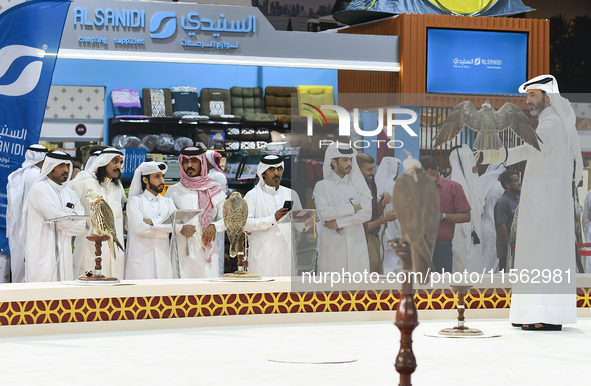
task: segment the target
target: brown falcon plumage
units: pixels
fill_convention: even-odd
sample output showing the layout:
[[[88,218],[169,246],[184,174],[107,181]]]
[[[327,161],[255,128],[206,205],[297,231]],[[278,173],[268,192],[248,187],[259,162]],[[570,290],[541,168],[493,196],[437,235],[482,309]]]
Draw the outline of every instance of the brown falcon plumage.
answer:
[[[436,182],[424,172],[420,162],[410,156],[402,162],[404,173],[397,179],[393,193],[393,206],[399,220],[402,237],[410,243],[413,271],[422,273],[423,282],[427,281],[428,277],[427,273],[435,270],[432,261],[432,257],[439,225],[439,192]]]
[[[509,102],[505,103],[499,110],[494,110],[488,101],[483,104],[481,109],[477,110],[470,101],[464,101],[455,106],[441,125],[434,140],[435,141],[434,148],[452,140],[466,127],[477,132],[473,147],[478,150],[491,150],[495,151],[499,149],[503,146],[499,136],[499,132],[510,128],[518,137],[540,151],[539,142],[542,142],[524,111],[519,107]]]
[[[114,218],[112,210],[106,201],[102,200],[102,196],[99,195],[91,189],[88,189],[87,196],[89,203],[89,208],[91,221],[97,235],[107,236],[111,237],[108,241],[111,254],[114,260],[116,260],[115,243],[123,252],[124,249],[117,238],[116,229],[114,222]]]
[[[244,229],[248,216],[248,207],[247,202],[243,199],[241,193],[235,192],[225,201],[223,208],[223,216],[226,229],[226,233],[230,242],[230,246],[229,253],[230,257],[235,257],[238,252],[238,245],[240,238],[244,231]]]

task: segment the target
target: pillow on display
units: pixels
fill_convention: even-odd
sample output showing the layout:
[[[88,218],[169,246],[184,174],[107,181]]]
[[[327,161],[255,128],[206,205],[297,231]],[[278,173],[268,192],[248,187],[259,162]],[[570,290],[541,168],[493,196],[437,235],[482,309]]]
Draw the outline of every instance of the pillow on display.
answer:
[[[171,92],[173,112],[174,117],[186,119],[206,120],[210,117],[199,114],[199,106],[198,89],[194,87],[184,86],[179,86],[177,87],[172,87]]]
[[[333,86],[297,85],[299,116],[314,116],[313,111],[316,111],[316,108],[322,111],[328,123],[337,124],[339,123],[338,114],[333,109],[320,109],[320,105],[335,105],[335,102],[333,90]]]
[[[266,113],[274,114],[277,118],[277,122],[289,123],[292,118],[292,95],[297,93],[296,87],[289,87],[267,86],[265,89],[265,97],[264,97],[266,108]]]
[[[170,89],[154,89],[144,88],[142,92],[144,104],[144,114],[150,118],[173,117],[172,98]]]
[[[230,91],[225,89],[205,88],[200,91],[200,113],[204,115],[208,116],[212,119],[222,119],[232,121],[236,121],[240,120],[240,117],[236,117],[232,114],[231,95]]]
[[[112,104],[115,118],[148,118],[144,115],[140,115],[141,111],[141,103],[139,94],[137,90],[130,88],[116,88],[111,91]]]
[[[250,88],[234,86],[230,89],[232,105],[232,115],[241,116],[244,121],[260,121],[271,122],[276,121],[275,115],[266,113],[264,108],[263,91],[261,87],[256,87]]]

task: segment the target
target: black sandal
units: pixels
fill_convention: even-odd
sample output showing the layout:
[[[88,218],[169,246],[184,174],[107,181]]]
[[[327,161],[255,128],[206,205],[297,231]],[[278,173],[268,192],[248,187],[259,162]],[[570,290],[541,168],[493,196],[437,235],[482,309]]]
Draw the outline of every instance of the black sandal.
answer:
[[[532,324],[525,324],[521,326],[522,331],[523,330],[538,331],[561,331],[562,329],[562,325],[549,324],[541,323],[536,323]],[[536,324],[540,324],[543,326],[541,327],[536,327]]]
[[[515,323],[511,323],[512,326],[517,328],[521,328],[523,325],[524,324]]]

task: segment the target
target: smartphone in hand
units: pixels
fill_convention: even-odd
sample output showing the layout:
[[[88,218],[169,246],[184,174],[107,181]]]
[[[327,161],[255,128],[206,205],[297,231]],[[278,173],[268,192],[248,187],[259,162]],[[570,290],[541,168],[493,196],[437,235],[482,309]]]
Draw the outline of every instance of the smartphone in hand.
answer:
[[[288,211],[292,210],[293,204],[294,201],[288,200],[284,201],[283,209],[284,208],[288,210]]]

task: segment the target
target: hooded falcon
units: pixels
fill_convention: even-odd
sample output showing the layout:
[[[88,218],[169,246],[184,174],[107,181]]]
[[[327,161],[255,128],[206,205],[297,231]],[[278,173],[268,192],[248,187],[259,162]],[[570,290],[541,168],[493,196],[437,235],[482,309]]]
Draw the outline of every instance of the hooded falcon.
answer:
[[[480,110],[476,109],[470,101],[464,101],[455,106],[443,122],[434,140],[434,148],[452,140],[466,127],[477,132],[473,145],[474,149],[484,152],[504,150],[502,142],[499,136],[499,132],[510,128],[518,137],[538,150],[540,150],[538,142],[542,142],[524,111],[516,105],[508,102],[497,110],[493,109],[488,101],[483,104]]]
[[[89,203],[90,218],[95,231],[98,235],[109,236],[110,238],[108,242],[112,257],[116,260],[115,248],[114,244],[116,243],[119,248],[124,252],[124,249],[117,238],[113,214],[112,210],[106,201],[102,200],[102,196],[99,195],[91,189],[88,189],[87,196]]]
[[[394,188],[392,205],[395,209],[400,225],[402,237],[410,243],[413,268],[414,272],[421,272],[424,283],[428,278],[427,273],[434,270],[432,257],[439,225],[439,204],[440,204],[438,187],[434,180],[425,173],[420,162],[409,155],[407,159],[402,162],[403,173],[397,180]]]
[[[238,251],[238,245],[240,238],[244,231],[244,229],[248,216],[248,207],[247,203],[239,192],[233,192],[223,205],[223,217],[226,228],[226,231],[230,244],[229,254],[231,258],[236,257]]]

